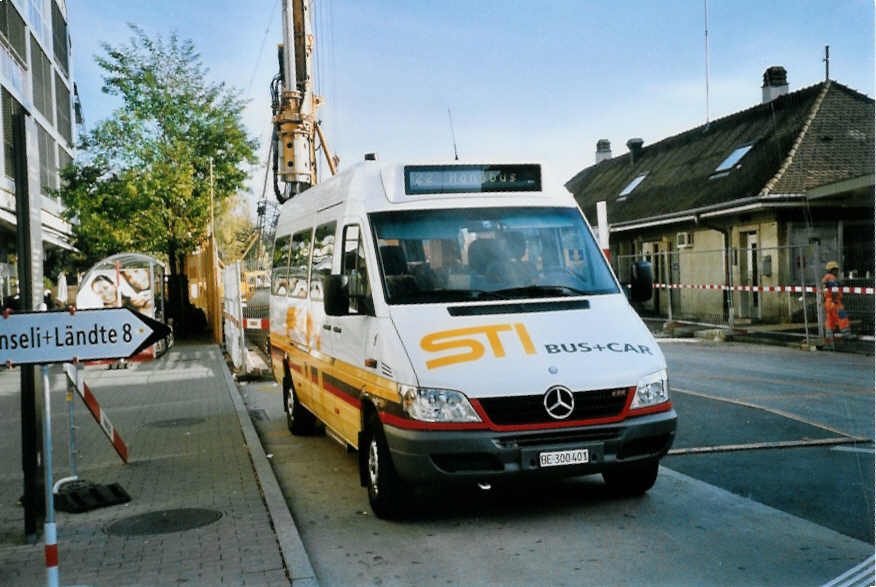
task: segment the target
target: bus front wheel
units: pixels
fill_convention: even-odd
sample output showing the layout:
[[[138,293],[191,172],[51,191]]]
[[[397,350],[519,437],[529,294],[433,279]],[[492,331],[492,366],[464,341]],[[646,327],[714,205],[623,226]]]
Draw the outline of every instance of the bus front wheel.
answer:
[[[408,487],[398,475],[392,462],[386,438],[379,420],[374,414],[367,421],[360,450],[366,451],[363,461],[365,468],[365,480],[368,492],[369,501],[372,509],[379,518],[388,519],[399,517],[406,510],[407,494]]]

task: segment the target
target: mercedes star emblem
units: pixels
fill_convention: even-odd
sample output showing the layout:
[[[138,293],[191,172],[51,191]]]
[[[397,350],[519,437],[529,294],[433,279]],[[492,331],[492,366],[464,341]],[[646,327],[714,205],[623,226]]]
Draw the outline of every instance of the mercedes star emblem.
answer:
[[[568,418],[572,413],[574,409],[574,396],[571,390],[563,386],[552,386],[545,393],[543,402],[548,415],[555,419],[560,420]]]

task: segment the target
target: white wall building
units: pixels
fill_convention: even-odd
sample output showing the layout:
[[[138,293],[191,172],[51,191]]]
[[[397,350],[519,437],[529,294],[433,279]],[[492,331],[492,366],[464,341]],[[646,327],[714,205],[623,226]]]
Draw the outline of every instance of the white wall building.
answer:
[[[15,151],[12,114],[21,107],[31,115],[26,128],[31,207],[40,206],[39,232],[32,221],[32,231],[41,233],[42,250],[34,249],[34,265],[40,264],[46,252],[55,247],[71,249],[71,225],[61,218],[62,205],[51,193],[59,187],[59,170],[72,161],[76,130],[74,122],[74,84],[70,38],[68,33],[66,0],[0,0],[0,112],[3,149],[0,153],[0,296],[14,293],[16,269],[13,261],[16,252]],[[33,288],[42,290],[41,283],[35,283]]]

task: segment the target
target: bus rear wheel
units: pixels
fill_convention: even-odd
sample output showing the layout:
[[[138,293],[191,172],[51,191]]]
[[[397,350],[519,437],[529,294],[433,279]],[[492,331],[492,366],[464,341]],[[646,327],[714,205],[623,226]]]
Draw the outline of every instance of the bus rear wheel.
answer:
[[[290,380],[284,378],[283,394],[284,400],[284,410],[287,422],[287,427],[293,435],[308,435],[313,433],[316,425],[316,417],[300,403],[295,392],[294,387]]]

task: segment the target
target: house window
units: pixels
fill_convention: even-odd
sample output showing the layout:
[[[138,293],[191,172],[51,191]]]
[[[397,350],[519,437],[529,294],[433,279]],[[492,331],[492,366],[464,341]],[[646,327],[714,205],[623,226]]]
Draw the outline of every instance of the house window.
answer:
[[[55,143],[47,131],[39,124],[37,125],[38,135],[40,174],[40,182],[41,192],[46,195],[50,194],[52,190],[57,189],[57,174],[56,151]]]
[[[16,177],[15,146],[13,134],[14,134],[14,120],[13,115],[21,112],[22,108],[21,106],[6,89],[2,89],[2,112],[4,136],[4,167],[5,175],[14,181]]]
[[[70,92],[64,84],[61,77],[56,72],[55,77],[55,99],[57,114],[57,129],[61,136],[66,140],[68,145],[72,146],[72,136]]]
[[[714,173],[718,173],[730,170],[751,150],[754,145],[755,144],[752,143],[737,147],[714,171]]]
[[[59,144],[58,147],[58,168],[59,172],[67,167],[73,163],[73,159],[69,153]],[[62,182],[61,187],[66,187]]]
[[[68,70],[68,54],[67,31],[67,24],[56,3],[52,1],[52,19],[53,41],[53,50],[57,66],[61,69],[66,77]]]
[[[624,198],[634,190],[645,178],[648,174],[641,174],[635,178],[619,193],[618,197],[619,199]]]
[[[26,46],[27,40],[24,21],[16,9],[10,1],[0,2],[0,32],[6,39],[12,48],[16,56],[20,59],[22,63],[26,63]]]
[[[54,122],[52,103],[52,69],[50,61],[40,47],[35,37],[31,36],[31,68],[33,87],[33,102],[38,111],[43,114],[48,121]]]

